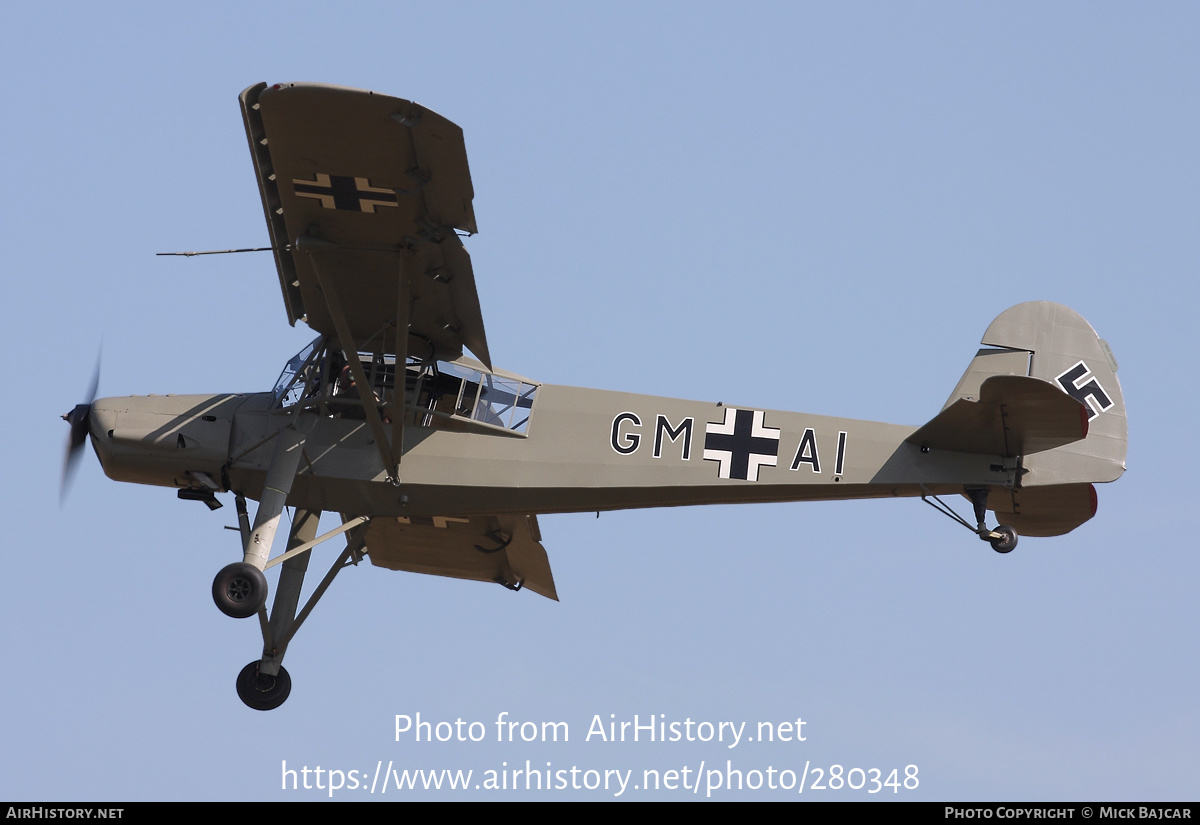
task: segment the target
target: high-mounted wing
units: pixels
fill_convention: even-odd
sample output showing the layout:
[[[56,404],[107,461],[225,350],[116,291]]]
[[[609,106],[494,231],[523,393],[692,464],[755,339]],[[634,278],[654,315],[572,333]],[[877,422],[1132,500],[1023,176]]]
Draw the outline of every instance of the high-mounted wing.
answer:
[[[340,338],[343,348],[405,356],[409,352],[451,360],[468,348],[486,367],[491,365],[470,259],[455,230],[476,233],[472,186],[460,127],[416,103],[361,90],[318,84],[258,84],[243,91],[240,99],[290,323],[303,320],[320,333]],[[396,331],[405,328],[418,340],[411,343]]]
[[[439,517],[422,519],[378,518],[372,520],[365,536],[366,551],[373,564],[391,569],[481,581],[497,582],[511,589],[526,588],[557,601],[557,595],[546,552],[541,544],[536,515],[496,515],[464,517]]]

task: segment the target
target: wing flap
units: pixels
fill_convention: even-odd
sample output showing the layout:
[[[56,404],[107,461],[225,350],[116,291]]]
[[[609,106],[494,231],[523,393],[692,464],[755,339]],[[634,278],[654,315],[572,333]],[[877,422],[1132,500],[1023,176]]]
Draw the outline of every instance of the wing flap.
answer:
[[[390,569],[478,581],[497,582],[511,589],[524,587],[553,600],[558,600],[547,554],[541,543],[536,517],[531,515],[499,515],[495,516],[439,517],[425,519],[377,518],[372,520],[366,534],[367,552],[373,564]]]
[[[994,375],[981,382],[978,401],[960,398],[947,405],[941,412],[909,437],[908,442],[934,449],[1012,457],[1046,451],[1085,438],[1088,430],[1087,407],[1052,384],[1039,378],[1017,375]]]

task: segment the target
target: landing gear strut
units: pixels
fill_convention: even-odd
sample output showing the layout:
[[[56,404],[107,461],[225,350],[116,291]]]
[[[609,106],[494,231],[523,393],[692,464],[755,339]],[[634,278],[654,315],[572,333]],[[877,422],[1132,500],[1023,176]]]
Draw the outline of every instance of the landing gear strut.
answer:
[[[982,540],[988,541],[996,552],[1003,554],[1009,553],[1016,547],[1018,539],[1016,531],[1008,525],[998,525],[995,530],[989,530],[986,526],[986,515],[989,490],[987,487],[968,487],[965,491],[971,499],[977,524],[975,531]]]
[[[317,417],[305,415],[279,431],[275,454],[268,470],[257,514],[251,528],[244,494],[234,491],[244,560],[224,567],[213,582],[213,598],[220,610],[231,617],[244,618],[257,614],[263,637],[263,656],[242,669],[236,682],[239,699],[255,710],[272,710],[283,704],[291,691],[291,678],[281,663],[291,639],[342,568],[360,562],[365,554],[365,535],[369,517],[345,517],[341,526],[317,537],[320,510],[295,509],[285,551],[271,560],[271,550],[299,464],[306,437]],[[301,610],[297,610],[312,548],[326,540],[346,533],[347,545]],[[269,617],[265,609],[268,587],[263,570],[282,564],[276,585],[274,601]]]
[[[246,618],[256,614],[267,602],[268,586],[263,571],[267,564],[275,535],[299,462],[307,430],[312,422],[304,419],[300,425],[282,429],[279,434],[276,452],[268,471],[267,480],[252,531],[249,526],[244,496],[239,493],[236,501],[243,546],[243,561],[225,566],[217,575],[213,584],[213,597],[218,609],[232,618]]]
[[[922,500],[969,529],[981,539],[988,542],[996,552],[1003,554],[1009,553],[1017,546],[1018,536],[1015,529],[1007,525],[999,525],[994,529],[989,529],[986,525],[986,516],[989,487],[966,487],[964,492],[972,502],[976,523],[975,527],[961,517],[935,495],[927,491],[922,496]]]
[[[293,517],[285,552],[267,563],[265,567],[282,566],[274,591],[274,602],[268,618],[265,606],[268,585],[261,569],[247,562],[231,564],[221,571],[214,583],[213,594],[219,608],[229,615],[242,618],[258,613],[263,637],[263,656],[243,668],[236,681],[238,697],[251,709],[267,711],[277,708],[287,699],[291,689],[291,677],[282,666],[282,660],[291,640],[339,571],[363,560],[366,528],[369,519],[365,517],[349,518],[339,527],[321,536],[316,535],[321,512],[297,508]],[[302,608],[298,610],[301,593],[313,546],[341,534],[347,534],[347,544]],[[240,515],[245,513],[244,499],[238,494],[237,502]],[[245,523],[243,533],[250,533]]]

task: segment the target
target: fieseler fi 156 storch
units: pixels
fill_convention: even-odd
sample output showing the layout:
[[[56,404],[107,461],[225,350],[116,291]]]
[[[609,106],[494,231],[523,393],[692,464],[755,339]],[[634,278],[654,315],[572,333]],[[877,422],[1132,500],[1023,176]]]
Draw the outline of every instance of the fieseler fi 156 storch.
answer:
[[[241,105],[288,319],[307,323],[320,336],[287,363],[273,390],[261,393],[103,398],[72,409],[67,468],[88,437],[109,478],[178,489],[178,496],[220,507],[216,493],[233,493],[243,556],[217,573],[211,590],[218,607],[230,617],[260,617],[264,652],[237,677],[237,694],[252,708],[267,710],[284,703],[292,682],[280,663],[295,633],[340,569],[366,558],[379,567],[495,583],[558,598],[536,514],[721,503],[922,496],[1004,554],[1015,547],[1018,535],[1053,536],[1070,532],[1096,513],[1095,483],[1115,481],[1125,469],[1126,413],[1112,352],[1079,314],[1048,301],[1019,304],[996,317],[942,411],[919,427],[550,385],[493,367],[471,265],[461,237],[477,232],[465,145],[459,127],[416,103],[365,91],[314,84],[258,84],[241,93]],[[298,603],[312,548],[339,536],[346,544],[302,609]],[[939,496],[964,495],[973,505],[974,521],[959,517]],[[266,570],[280,568],[269,615]],[[275,535],[288,506],[296,509],[283,541]],[[321,513],[336,513],[337,527],[319,535]],[[259,502],[252,522],[246,500]],[[988,509],[1002,525],[986,526]]]

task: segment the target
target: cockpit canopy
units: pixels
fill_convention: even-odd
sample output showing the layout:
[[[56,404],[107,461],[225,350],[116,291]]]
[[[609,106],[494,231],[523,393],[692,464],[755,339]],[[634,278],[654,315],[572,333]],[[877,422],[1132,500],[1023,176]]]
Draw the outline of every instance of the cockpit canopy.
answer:
[[[408,357],[403,372],[403,413],[405,425],[439,428],[483,427],[526,435],[539,385],[519,377],[500,375],[465,357],[448,362]],[[361,394],[356,387],[345,353],[321,336],[288,361],[274,388],[275,402],[280,410],[303,406],[325,416],[358,419],[366,418]],[[373,396],[385,421],[399,412],[396,356],[377,353],[359,353]]]

